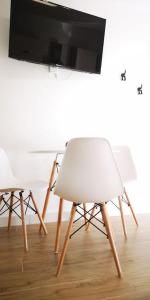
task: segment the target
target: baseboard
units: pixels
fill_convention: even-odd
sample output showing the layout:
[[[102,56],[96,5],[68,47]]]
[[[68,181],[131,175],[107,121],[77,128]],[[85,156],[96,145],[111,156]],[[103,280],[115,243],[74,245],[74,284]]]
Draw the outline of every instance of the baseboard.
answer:
[[[45,221],[45,223],[55,222],[57,221],[58,213],[59,212],[54,212],[46,214]],[[26,215],[26,223],[27,225],[32,224],[39,224],[39,222],[38,218],[36,214],[34,216],[33,214],[31,215],[27,214],[29,215]],[[0,227],[7,227],[8,221],[8,216],[1,216],[0,219]],[[21,225],[21,220],[16,216],[12,216],[12,226],[17,226]],[[63,214],[63,221],[68,220],[70,212],[68,211],[64,211]]]

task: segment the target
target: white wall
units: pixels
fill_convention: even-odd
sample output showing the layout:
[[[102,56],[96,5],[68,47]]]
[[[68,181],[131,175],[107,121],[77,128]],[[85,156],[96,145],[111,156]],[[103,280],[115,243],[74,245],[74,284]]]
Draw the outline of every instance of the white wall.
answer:
[[[150,97],[149,84],[150,56],[150,4],[148,0],[75,0],[58,0],[54,2],[70,7],[106,18],[107,20],[102,70],[101,76],[61,70],[49,72],[48,67],[15,60],[8,58],[9,21],[10,5],[10,0],[0,0],[0,133],[1,145],[8,153],[16,175],[23,177],[48,179],[49,171],[54,155],[29,154],[29,150],[50,149],[62,149],[67,140],[76,136],[102,136],[108,138],[112,144],[126,144],[130,146],[136,164],[138,175],[138,181],[128,188],[137,212],[150,212],[149,197],[149,173],[150,159],[149,130],[150,126],[149,111],[149,101]],[[57,198],[53,197],[48,212],[55,212],[57,208]],[[120,73],[127,69],[127,82],[121,82]],[[143,95],[138,97],[136,89],[143,82]],[[41,194],[36,194],[41,208],[42,206]]]

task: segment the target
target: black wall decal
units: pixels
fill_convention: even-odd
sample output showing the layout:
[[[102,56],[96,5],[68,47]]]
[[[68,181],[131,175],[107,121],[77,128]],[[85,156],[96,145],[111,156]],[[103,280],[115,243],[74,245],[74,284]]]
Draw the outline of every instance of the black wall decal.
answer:
[[[122,72],[121,75],[121,79],[122,81],[126,81],[126,69],[123,74]]]
[[[143,93],[143,89],[142,91],[143,85],[141,83],[141,86],[137,88],[138,95],[142,95]]]

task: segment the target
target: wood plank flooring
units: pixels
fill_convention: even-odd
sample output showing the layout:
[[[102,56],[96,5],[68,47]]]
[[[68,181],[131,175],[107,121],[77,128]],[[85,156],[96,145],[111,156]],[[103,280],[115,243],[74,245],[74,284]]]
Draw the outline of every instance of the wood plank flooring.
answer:
[[[47,225],[48,232],[48,236],[39,235],[38,230],[38,225],[31,225],[27,226],[29,249],[29,253],[24,253],[21,227],[12,227],[9,234],[6,228],[0,228],[0,299],[3,300],[48,300],[120,300],[150,300],[150,215],[138,215],[139,223],[139,228],[137,229],[133,221],[132,217],[126,217],[128,236],[128,240],[125,241],[119,217],[112,217],[111,221],[113,228],[117,248],[124,275],[123,280],[117,277],[116,271],[109,244],[106,238],[94,228],[90,227],[89,232],[82,230],[70,240],[67,254],[65,260],[63,270],[58,280],[55,275],[57,262],[57,256],[53,254],[54,247],[56,224],[52,223]],[[67,223],[64,221],[61,239],[61,246],[63,239]]]

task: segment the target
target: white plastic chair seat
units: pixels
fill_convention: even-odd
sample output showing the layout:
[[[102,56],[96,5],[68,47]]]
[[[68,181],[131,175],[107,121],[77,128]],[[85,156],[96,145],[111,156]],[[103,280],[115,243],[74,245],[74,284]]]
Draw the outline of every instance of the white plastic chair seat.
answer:
[[[20,186],[23,186],[23,190],[30,190],[34,191],[39,189],[42,190],[46,190],[48,187],[48,182],[39,180],[34,181],[24,182],[20,183]]]
[[[72,202],[81,203],[88,203],[92,202],[97,203],[102,203],[114,198],[119,195],[123,195],[123,187],[120,175],[110,146],[107,140],[100,138],[77,138],[73,139],[69,142],[65,152],[58,176],[55,188],[54,193],[60,197]]]
[[[3,181],[1,177],[0,191],[1,193],[4,192],[12,192],[19,191],[23,189],[21,186],[20,184],[19,186],[19,181],[14,177],[12,176],[10,179],[6,180],[5,181],[5,177]]]
[[[112,148],[116,161],[123,183],[127,183],[137,179],[137,175],[134,163],[130,150],[128,146],[115,146]]]
[[[1,184],[0,191],[1,193],[8,192],[12,192],[24,190],[32,191],[39,190],[37,189],[43,190],[47,189],[48,185],[48,183],[44,181],[38,181],[40,180],[35,181],[23,182],[25,181],[20,182],[20,181],[16,179],[17,180],[15,180],[11,182],[6,183],[3,187]]]
[[[16,187],[12,187],[8,188],[9,187],[5,188],[1,188],[0,190],[0,193],[8,193],[15,192],[23,190],[24,189],[21,189]]]
[[[38,189],[46,189],[48,186],[48,182],[38,180],[34,181],[27,181],[21,180],[17,178],[14,176],[7,156],[5,152],[1,147],[0,149],[0,174],[1,172],[0,181],[0,192],[11,192],[19,191],[23,190],[34,191]]]

